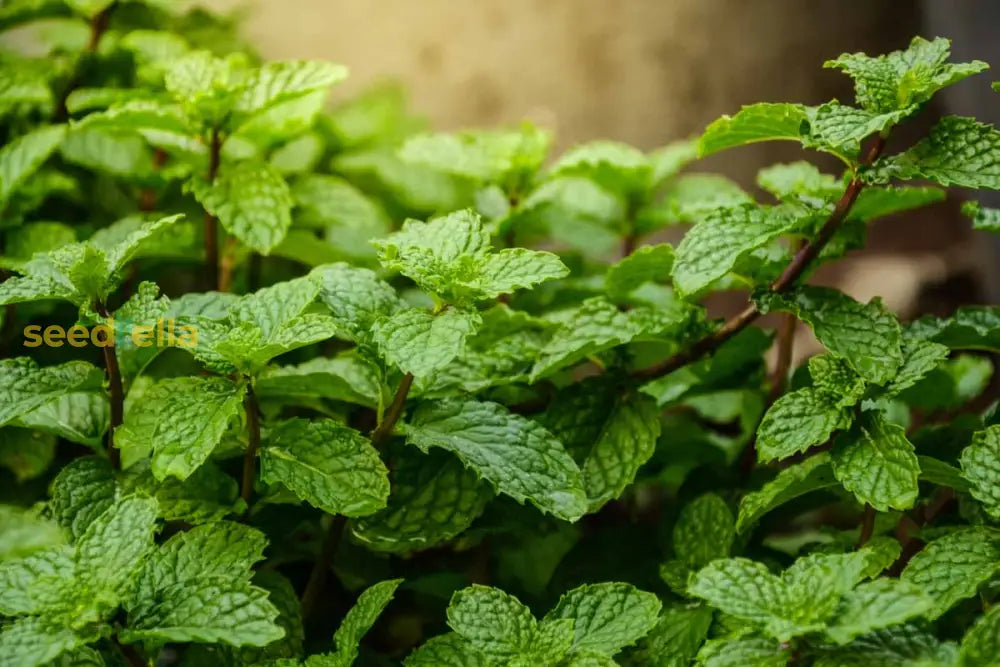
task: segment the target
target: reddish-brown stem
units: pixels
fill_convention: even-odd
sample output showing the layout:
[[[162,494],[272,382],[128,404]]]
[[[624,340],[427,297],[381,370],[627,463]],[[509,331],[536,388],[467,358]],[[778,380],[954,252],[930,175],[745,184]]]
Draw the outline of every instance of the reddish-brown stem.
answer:
[[[871,538],[873,534],[876,515],[877,513],[874,507],[866,504],[864,510],[860,534],[855,548],[859,549],[865,545]]]
[[[256,460],[260,443],[260,414],[259,405],[251,382],[247,387],[244,402],[248,432],[248,445],[244,455],[241,486],[241,497],[246,505],[244,516],[249,512],[249,507],[252,497],[256,472]]]
[[[900,557],[889,570],[890,575],[898,576],[906,566],[912,557],[923,548],[924,542],[913,535],[920,527],[931,524],[938,515],[957,498],[952,488],[942,488],[930,503],[914,510],[914,518],[904,514],[896,528],[897,539],[903,543]]]
[[[412,385],[414,378],[412,374],[407,373],[401,381],[396,393],[381,422],[371,434],[371,441],[378,449],[392,434],[396,424],[402,415],[406,399]]]
[[[217,290],[221,292],[229,292],[232,287],[236,248],[236,237],[228,236],[219,260],[218,277],[218,283]]]
[[[206,210],[204,221],[205,275],[206,290],[216,289],[219,278],[219,266],[218,229],[216,218]],[[213,128],[210,135],[209,158],[209,164],[206,179],[210,184],[214,181],[217,174],[220,162],[222,142],[218,128]]]
[[[855,173],[827,220],[814,238],[797,252],[779,277],[771,284],[770,289],[775,292],[782,292],[793,286],[805,273],[833,237],[848,215],[864,185],[859,175]],[[712,352],[752,323],[761,315],[755,303],[750,303],[744,310],[726,321],[721,328],[701,339],[688,348],[655,365],[633,372],[632,376],[639,381],[648,381],[668,374]],[[885,145],[885,136],[877,135],[860,163],[863,167],[869,165],[878,157]]]
[[[106,451],[111,464],[116,468],[120,466],[120,452],[114,445],[114,431],[123,423],[124,401],[123,384],[114,341],[114,333],[109,334],[105,331],[102,335],[110,337],[102,341],[102,349],[108,381],[110,406],[110,420],[106,442]],[[100,316],[106,320],[106,325],[113,329],[113,324],[105,304],[101,302],[95,303],[95,309]]]
[[[320,553],[315,563],[306,586],[300,600],[301,614],[303,619],[308,619],[311,615],[325,586],[327,574],[332,564],[346,528],[346,517],[338,515],[333,516],[322,543]]]

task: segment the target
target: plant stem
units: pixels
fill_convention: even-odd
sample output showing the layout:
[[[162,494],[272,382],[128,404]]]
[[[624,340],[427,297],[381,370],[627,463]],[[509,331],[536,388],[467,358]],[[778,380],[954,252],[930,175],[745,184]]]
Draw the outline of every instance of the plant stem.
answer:
[[[793,286],[805,273],[839,229],[853,206],[865,184],[856,171],[845,191],[816,237],[798,251],[779,277],[769,286],[772,292],[782,292]],[[690,347],[655,365],[632,372],[633,379],[648,381],[671,373],[715,350],[755,321],[762,314],[752,301],[744,310],[726,321],[721,328],[699,340]],[[877,135],[859,166],[869,166],[878,156],[884,147],[886,139],[884,135]]]
[[[346,528],[346,517],[338,515],[332,517],[330,524],[324,538],[319,555],[310,574],[308,582],[300,600],[301,613],[303,620],[310,617],[325,586],[327,573],[331,566]]]
[[[120,467],[120,451],[114,447],[114,430],[123,423],[124,401],[124,394],[121,373],[116,354],[116,349],[112,332],[109,339],[102,341],[104,344],[102,349],[109,386],[110,410],[110,420],[106,444],[107,455],[114,468]],[[102,301],[95,304],[95,309],[100,316],[106,320],[111,319],[106,306]]]
[[[205,270],[206,290],[216,289],[219,278],[219,257],[217,220],[213,215],[206,211],[204,221]],[[206,178],[209,184],[213,183],[218,171],[220,160],[222,143],[218,128],[213,127],[211,131],[209,154],[209,164]]]
[[[244,455],[241,486],[241,497],[246,505],[244,516],[249,512],[250,501],[252,497],[256,472],[256,460],[260,444],[260,414],[259,405],[251,382],[247,387],[247,391],[244,400],[244,407],[246,415],[248,431],[248,445]]]
[[[326,575],[331,566],[345,530],[346,517],[338,515],[333,517],[319,554],[301,598],[302,615],[304,619],[310,615],[325,585]],[[394,397],[382,420],[369,436],[374,447],[380,448],[391,435],[396,424],[402,415],[406,399],[415,377],[408,372],[402,379]]]
[[[866,503],[864,510],[860,535],[855,548],[859,549],[865,545],[872,537],[874,529],[876,514],[875,508]]]
[[[82,58],[85,59],[97,51],[103,36],[109,27],[111,15],[118,3],[113,2],[93,17],[90,22],[90,35],[86,49]],[[67,101],[73,91],[80,87],[82,78],[79,62],[75,72],[61,94],[57,102],[54,117],[55,122],[64,122],[69,116]]]
[[[397,422],[402,415],[406,399],[412,385],[414,378],[412,374],[407,373],[403,378],[392,401],[381,422],[371,434],[371,442],[377,448],[381,446],[391,435]]]

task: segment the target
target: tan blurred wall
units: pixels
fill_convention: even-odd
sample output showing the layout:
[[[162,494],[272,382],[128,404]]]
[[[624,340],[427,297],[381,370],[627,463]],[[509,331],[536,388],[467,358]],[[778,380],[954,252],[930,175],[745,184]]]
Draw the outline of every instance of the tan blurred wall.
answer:
[[[207,4],[220,8],[244,6],[249,10],[245,33],[270,58],[326,58],[347,64],[353,73],[339,93],[348,94],[386,76],[400,79],[409,91],[413,106],[440,129],[516,122],[526,117],[556,130],[560,146],[598,137],[619,139],[647,148],[699,131],[708,120],[748,102],[790,100],[814,103],[850,92],[841,75],[820,69],[823,61],[844,51],[901,45],[912,32],[912,3],[902,0],[253,0],[215,0]],[[752,158],[734,154],[738,161]]]

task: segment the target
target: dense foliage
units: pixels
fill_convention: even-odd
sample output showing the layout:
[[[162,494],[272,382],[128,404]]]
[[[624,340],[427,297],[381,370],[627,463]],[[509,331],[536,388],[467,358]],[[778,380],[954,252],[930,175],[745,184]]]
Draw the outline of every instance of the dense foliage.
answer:
[[[700,137],[646,153],[615,142],[593,142],[551,157],[549,133],[533,126],[447,134],[425,132],[392,88],[380,88],[329,111],[327,93],[348,71],[326,62],[260,62],[234,37],[230,21],[166,1],[16,0],[2,5],[0,190],[4,359],[0,360],[0,616],[2,665],[330,665],[804,665],[1000,665],[1000,418],[991,408],[992,353],[1000,352],[1000,308],[970,305],[951,316],[903,323],[877,299],[867,303],[807,281],[815,268],[863,246],[868,223],[946,198],[942,186],[1000,189],[1000,131],[970,118],[944,117],[915,145],[885,148],[892,128],[918,113],[937,90],[987,69],[983,62],[950,63],[948,41],[915,38],[908,49],[877,57],[849,53],[827,63],[854,78],[856,105],[755,104],[711,124]],[[723,177],[691,170],[703,156],[764,140],[789,140],[840,159],[844,172],[830,175],[804,161],[763,168],[756,196]],[[704,297],[723,290],[749,293],[746,308],[724,322],[707,315]],[[790,369],[796,321],[809,326],[826,352]],[[1000,213],[969,202],[965,209],[978,229],[1000,230]],[[677,247],[654,240],[681,224],[691,226]],[[13,49],[12,31],[31,35],[31,52]]]

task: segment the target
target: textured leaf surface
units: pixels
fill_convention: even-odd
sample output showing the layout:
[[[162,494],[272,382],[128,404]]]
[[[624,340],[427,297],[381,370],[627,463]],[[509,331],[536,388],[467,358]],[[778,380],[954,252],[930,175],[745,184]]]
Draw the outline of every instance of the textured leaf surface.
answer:
[[[839,436],[835,441],[832,456],[833,472],[837,479],[863,503],[867,503],[878,510],[907,509],[913,506],[918,494],[919,463],[912,445],[907,439],[903,428],[889,422],[879,413],[869,412],[849,431]]]
[[[68,651],[85,644],[86,638],[79,635],[70,628],[60,627],[42,617],[27,617],[18,620],[0,630],[0,653],[8,665],[26,666],[46,665]]]
[[[389,362],[397,366],[405,373],[410,373],[417,377],[425,377],[446,366],[464,351],[466,338],[474,333],[482,319],[476,312],[456,309],[448,309],[436,315],[422,309],[413,308],[401,311],[393,315],[376,320],[372,328],[372,335],[379,348],[381,355]]]
[[[152,471],[159,480],[171,475],[183,481],[206,461],[220,441],[230,422],[241,411],[245,388],[221,377],[182,377],[159,380],[143,396],[143,400],[131,407],[122,426],[116,432],[115,443],[118,448],[141,447],[153,447]]]
[[[452,598],[447,611],[448,625],[475,648],[491,657],[499,659],[512,659],[530,655],[539,632],[538,623],[527,607],[514,597],[498,589],[479,585],[474,585],[457,592]]]
[[[302,419],[293,419],[282,423],[268,434],[261,452],[261,478],[268,483],[281,483],[307,502],[331,514],[343,514],[349,516],[361,516],[375,512],[385,507],[389,491],[388,472],[370,442],[358,432],[329,419],[310,421]]]
[[[474,648],[470,642],[457,633],[451,632],[431,638],[407,657],[403,664],[407,667],[491,667],[499,662]]]
[[[878,630],[902,623],[911,618],[922,615],[930,609],[932,603],[919,586],[896,579],[885,578],[864,583],[848,593],[841,601],[836,613],[836,621],[826,629],[826,634],[841,644],[846,644],[856,637]]]
[[[831,353],[844,359],[862,376],[873,383],[880,384],[894,377],[903,361],[901,328],[897,320],[877,298],[865,305],[832,288],[806,286],[785,294],[768,293],[760,299],[765,311],[779,310],[793,313],[811,327],[817,338]]]
[[[713,560],[729,556],[731,547],[736,537],[733,515],[725,501],[716,493],[707,493],[700,496],[685,506],[673,528],[673,541],[674,551],[677,558],[694,568],[706,565]]]
[[[784,210],[779,208],[764,208],[750,204],[727,208],[715,209],[705,214],[686,234],[676,250],[676,257],[672,271],[674,282],[679,292],[686,295],[697,293],[728,273],[742,256],[766,244],[792,228],[797,221]]]
[[[352,525],[354,536],[376,551],[403,552],[425,549],[451,539],[465,530],[480,515],[493,494],[488,484],[480,480],[475,471],[465,467],[461,460],[444,452],[419,453],[414,450],[403,450],[394,462],[392,488],[387,507],[382,511],[357,521]]]
[[[920,586],[933,600],[933,606],[926,615],[932,619],[937,618],[960,600],[975,595],[979,587],[1000,570],[1000,538],[994,531],[984,528],[971,527],[957,530],[931,542],[911,560],[900,576],[900,580]]]
[[[876,166],[887,175],[905,179],[927,178],[945,186],[955,185],[972,188],[1000,189],[1000,133],[991,125],[980,123],[970,117],[946,116],[931,129],[927,137],[906,152],[884,160]]]
[[[743,107],[735,116],[723,116],[707,127],[699,141],[699,155],[705,156],[727,148],[763,141],[780,139],[799,140],[802,134],[802,125],[808,118],[807,109],[799,104],[785,104],[761,103]]]
[[[152,550],[158,507],[153,499],[133,497],[124,499],[110,507],[90,524],[75,545],[77,565],[81,577],[103,595],[111,595],[115,603],[123,597],[144,557]]]
[[[576,363],[593,354],[628,342],[642,330],[638,325],[611,303],[601,298],[593,298],[583,302],[579,307],[559,313],[559,326],[541,352],[531,373],[531,380],[534,381],[559,369]]]
[[[707,667],[743,667],[750,665],[757,667],[783,667],[788,664],[791,656],[782,648],[781,644],[773,640],[762,638],[744,638],[735,640],[725,639],[715,639],[707,641],[698,654],[698,664]]]
[[[993,664],[1000,655],[1000,608],[994,607],[985,613],[966,633],[961,642],[961,648],[962,664],[972,666]]]
[[[970,494],[982,503],[984,508],[991,516],[1000,517],[1000,425],[994,425],[974,434],[972,443],[963,450],[961,456],[962,475],[971,485]]]
[[[54,517],[75,538],[79,538],[93,521],[112,505],[115,499],[117,490],[113,470],[107,459],[88,457],[75,460],[64,467],[53,482],[50,506]]]
[[[541,425],[509,412],[502,406],[494,403],[457,400],[447,400],[422,404],[406,427],[407,441],[425,451],[432,447],[439,447],[453,452],[498,490],[521,502],[529,500],[541,510],[570,521],[578,519],[586,511],[586,497],[579,468],[560,443]]]
[[[757,433],[758,457],[761,461],[781,459],[806,450],[810,447],[824,443],[845,420],[844,410],[835,403],[835,399],[827,393],[811,388],[804,388],[781,396],[768,410],[761,423]]]
[[[263,254],[268,254],[284,237],[291,223],[291,212],[293,201],[288,185],[277,171],[269,165],[243,162],[224,170],[212,184],[196,181],[193,187],[195,196],[208,212],[217,217],[225,229],[251,248]]]
[[[837,484],[830,465],[830,455],[825,451],[808,458],[804,461],[785,468],[772,480],[766,483],[760,490],[748,493],[741,499],[736,527],[738,532],[743,533],[765,514],[778,506],[812,491],[828,488]]]
[[[661,603],[655,595],[638,590],[630,584],[613,582],[580,586],[564,594],[556,605],[545,617],[545,622],[555,619],[573,619],[574,634],[571,651],[595,651],[611,656],[645,636],[657,624]]]
[[[336,632],[334,637],[337,647],[335,656],[343,665],[352,665],[357,657],[361,639],[370,629],[392,599],[394,594],[402,579],[395,579],[380,582],[371,586],[362,593],[355,604],[347,613]]]
[[[21,416],[63,395],[76,390],[99,387],[102,373],[91,364],[79,361],[73,361],[54,366],[40,367],[33,359],[26,357],[20,357],[0,360],[0,425],[4,425]]]

